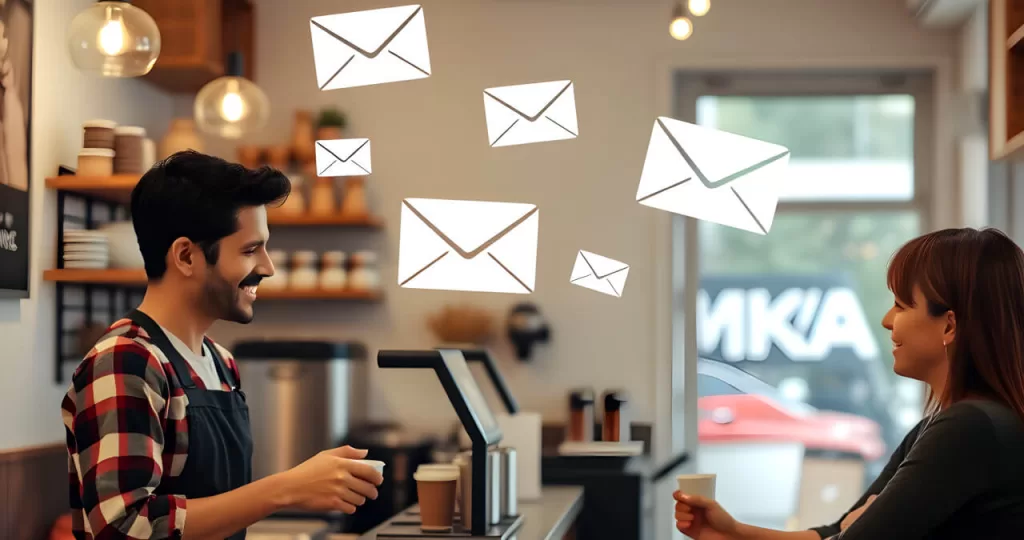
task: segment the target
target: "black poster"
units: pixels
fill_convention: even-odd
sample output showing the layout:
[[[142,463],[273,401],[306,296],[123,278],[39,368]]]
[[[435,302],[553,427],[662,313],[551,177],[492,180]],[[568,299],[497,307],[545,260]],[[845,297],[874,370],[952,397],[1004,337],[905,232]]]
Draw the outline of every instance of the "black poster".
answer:
[[[29,297],[29,252],[30,132],[33,8],[30,0],[0,0],[0,298]]]

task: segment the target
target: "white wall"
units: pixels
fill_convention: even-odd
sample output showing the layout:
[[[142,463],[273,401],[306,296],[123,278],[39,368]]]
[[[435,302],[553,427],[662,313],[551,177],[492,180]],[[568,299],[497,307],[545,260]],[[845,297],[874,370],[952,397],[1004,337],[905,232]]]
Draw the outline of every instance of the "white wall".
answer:
[[[256,142],[269,143],[287,141],[294,109],[337,105],[351,116],[351,135],[373,139],[374,171],[370,181],[375,209],[388,221],[379,237],[347,232],[302,233],[276,232],[271,243],[287,249],[335,247],[346,250],[369,246],[379,249],[387,299],[382,306],[261,303],[255,323],[247,327],[219,325],[213,335],[227,342],[250,335],[332,336],[365,340],[372,349],[428,347],[434,344],[424,319],[447,302],[471,302],[493,309],[502,319],[508,307],[519,300],[535,301],[553,322],[553,343],[540,349],[531,365],[517,364],[503,346],[503,368],[524,408],[542,411],[550,422],[564,419],[566,388],[586,383],[598,389],[621,385],[632,391],[637,418],[653,421],[656,357],[667,362],[665,351],[654,342],[668,336],[656,332],[655,297],[670,287],[655,283],[670,254],[650,241],[659,221],[654,212],[632,202],[652,123],[657,114],[670,114],[669,71],[689,66],[739,68],[820,68],[955,64],[958,52],[954,31],[922,31],[900,3],[887,0],[824,2],[817,0],[718,0],[688,42],[675,42],[667,34],[671,2],[659,0],[423,0],[434,75],[426,80],[325,92],[316,90],[308,24],[309,16],[387,6],[394,2],[312,0],[300,3],[257,1],[257,82],[268,92],[274,107],[270,125]],[[395,285],[400,201],[404,197],[458,198],[533,202],[541,207],[537,292],[529,297],[405,290]],[[486,87],[567,78],[575,80],[581,134],[578,140],[496,149],[487,147],[481,92]],[[437,385],[420,374],[375,372],[379,416],[394,414],[412,426],[434,427],[454,420]],[[625,295],[618,300],[567,284],[575,252],[582,247],[632,264]],[[946,172],[937,207],[944,219],[953,221],[953,143],[947,122],[937,127],[936,169]],[[948,72],[938,79],[938,108],[949,108],[956,79]],[[232,157],[229,145],[211,147]]]
[[[34,70],[32,111],[31,206],[31,297],[26,300],[0,300],[0,445],[0,449],[13,448],[60,441],[64,438],[60,415],[60,400],[66,388],[55,383],[53,370],[55,291],[53,285],[42,281],[42,271],[55,265],[56,197],[44,188],[45,177],[55,175],[59,163],[75,167],[77,151],[81,146],[81,122],[93,118],[107,118],[124,124],[143,125],[152,135],[161,136],[169,121],[170,97],[146,83],[135,80],[94,80],[75,70],[67,53],[66,29],[73,16],[93,2],[89,0],[49,0],[35,3]]]

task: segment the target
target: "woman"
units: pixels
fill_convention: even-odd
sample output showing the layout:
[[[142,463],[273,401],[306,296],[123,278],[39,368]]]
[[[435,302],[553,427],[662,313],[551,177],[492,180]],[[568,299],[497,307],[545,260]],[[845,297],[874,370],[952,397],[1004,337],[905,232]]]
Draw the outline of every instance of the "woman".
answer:
[[[892,336],[895,373],[927,383],[928,401],[925,417],[903,440],[878,478],[850,511],[834,524],[804,531],[786,532],[760,528],[737,522],[717,502],[676,492],[676,527],[695,540],[786,540],[967,539],[976,540],[1024,538],[1024,267],[1024,252],[999,230],[948,229],[920,236],[904,245],[891,260],[886,281],[896,300],[881,322]]]

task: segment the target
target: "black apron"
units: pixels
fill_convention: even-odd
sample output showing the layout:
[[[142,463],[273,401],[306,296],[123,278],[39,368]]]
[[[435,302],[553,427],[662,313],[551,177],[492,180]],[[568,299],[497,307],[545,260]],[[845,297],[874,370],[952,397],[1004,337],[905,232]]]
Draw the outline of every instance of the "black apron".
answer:
[[[162,495],[180,495],[190,499],[213,496],[236,489],[251,482],[253,444],[250,429],[249,412],[244,395],[212,343],[204,337],[204,342],[212,355],[218,374],[230,387],[231,391],[207,390],[197,387],[192,379],[187,361],[182,357],[156,322],[140,311],[134,309],[128,317],[147,332],[155,346],[159,348],[170,361],[188,400],[185,413],[188,425],[188,445],[185,465],[180,476],[165,479],[155,492]],[[247,534],[244,529],[229,537],[232,540],[243,540]]]

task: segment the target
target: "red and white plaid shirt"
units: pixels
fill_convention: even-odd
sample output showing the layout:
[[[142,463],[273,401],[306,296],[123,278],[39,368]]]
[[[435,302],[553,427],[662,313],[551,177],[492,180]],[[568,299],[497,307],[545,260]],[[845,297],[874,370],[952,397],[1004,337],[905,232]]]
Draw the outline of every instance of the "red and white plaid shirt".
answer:
[[[67,442],[71,508],[73,513],[73,530],[76,538],[92,540],[180,538],[185,524],[187,501],[180,495],[155,495],[155,490],[166,479],[180,475],[188,455],[187,399],[169,360],[153,343],[146,331],[126,318],[113,324],[78,366],[61,407]],[[236,363],[230,353],[219,345],[213,344],[236,379],[240,380]],[[202,380],[190,367],[190,374],[197,387],[205,389]],[[222,380],[222,390],[230,389]]]

